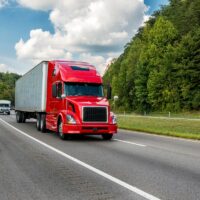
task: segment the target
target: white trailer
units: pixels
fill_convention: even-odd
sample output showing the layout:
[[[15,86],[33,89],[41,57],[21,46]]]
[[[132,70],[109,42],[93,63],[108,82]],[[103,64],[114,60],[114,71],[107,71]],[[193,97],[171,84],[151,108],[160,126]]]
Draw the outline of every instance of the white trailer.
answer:
[[[40,63],[21,77],[21,78],[17,80],[15,88],[15,106],[16,116],[18,121],[23,122],[28,118],[34,117],[35,119],[35,113],[41,113],[46,111],[47,82],[48,68],[48,63],[47,61],[43,61]]]
[[[47,79],[48,63],[45,61],[43,61],[24,75],[16,82],[15,93],[15,110],[17,111],[30,112],[45,112],[46,108],[46,103],[47,83]]]

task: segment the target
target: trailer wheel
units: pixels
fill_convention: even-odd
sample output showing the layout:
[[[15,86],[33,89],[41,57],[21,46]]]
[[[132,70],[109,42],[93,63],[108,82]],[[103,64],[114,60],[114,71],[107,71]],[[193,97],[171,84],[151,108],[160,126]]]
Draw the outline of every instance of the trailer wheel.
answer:
[[[40,122],[41,124],[41,115],[40,114],[36,114],[36,127],[39,132],[40,130],[41,126]]]
[[[16,119],[17,123],[21,123],[22,122],[22,118],[21,113],[22,112],[18,111],[16,113]]]
[[[21,122],[24,123],[26,122],[26,116],[24,112],[21,112]]]
[[[111,140],[113,136],[113,134],[102,134],[103,141],[104,140]]]
[[[65,140],[67,139],[67,135],[65,134],[63,134],[63,127],[62,129],[63,124],[61,120],[60,119],[58,126],[58,132],[60,139]]]
[[[46,115],[44,114],[42,114],[40,118],[40,129],[43,133],[46,132]]]

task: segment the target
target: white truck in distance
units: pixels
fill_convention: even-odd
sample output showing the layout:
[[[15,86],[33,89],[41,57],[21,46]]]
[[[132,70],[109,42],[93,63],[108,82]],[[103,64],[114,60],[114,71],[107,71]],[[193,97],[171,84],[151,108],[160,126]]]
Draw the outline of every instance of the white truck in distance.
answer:
[[[0,100],[0,113],[4,113],[8,115],[10,115],[10,113],[11,101],[5,100]]]

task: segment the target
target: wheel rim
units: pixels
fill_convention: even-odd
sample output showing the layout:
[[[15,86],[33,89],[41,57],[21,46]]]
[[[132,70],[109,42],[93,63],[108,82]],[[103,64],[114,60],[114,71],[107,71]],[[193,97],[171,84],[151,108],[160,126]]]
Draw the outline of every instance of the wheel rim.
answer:
[[[41,127],[39,128],[43,129],[43,121],[42,119],[40,123],[42,123],[40,125]]]
[[[36,123],[38,129],[39,127],[39,121],[37,117],[37,122]]]
[[[62,121],[59,125],[59,134],[61,138],[63,138],[63,134],[62,125]]]
[[[19,116],[18,111],[16,115],[17,121],[19,121]]]

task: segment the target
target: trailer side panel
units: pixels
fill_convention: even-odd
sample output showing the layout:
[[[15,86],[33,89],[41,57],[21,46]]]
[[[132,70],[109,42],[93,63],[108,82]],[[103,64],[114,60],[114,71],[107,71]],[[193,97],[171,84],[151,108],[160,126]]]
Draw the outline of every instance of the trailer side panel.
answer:
[[[16,82],[15,95],[15,110],[23,111],[28,112],[45,112],[46,110],[46,102],[47,82],[48,62],[44,61],[43,61],[23,76]]]

